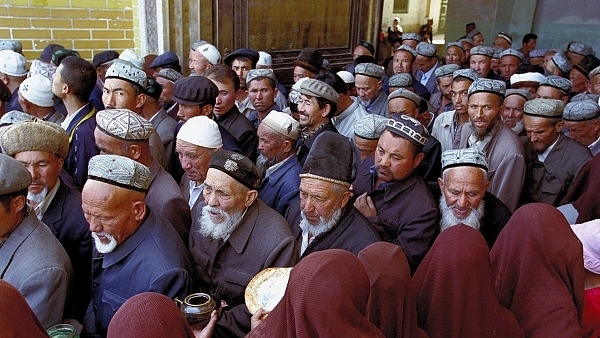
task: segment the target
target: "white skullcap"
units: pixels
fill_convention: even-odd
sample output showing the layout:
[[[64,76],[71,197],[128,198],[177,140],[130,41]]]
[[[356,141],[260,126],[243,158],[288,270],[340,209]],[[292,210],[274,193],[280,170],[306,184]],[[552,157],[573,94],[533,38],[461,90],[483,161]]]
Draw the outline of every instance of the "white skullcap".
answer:
[[[272,59],[271,55],[265,52],[261,51],[259,51],[259,59],[257,63],[257,67],[258,65],[267,66],[272,66]]]
[[[40,74],[36,74],[26,79],[21,83],[19,87],[19,91],[23,97],[28,101],[38,106],[43,107],[53,107],[54,105],[52,88],[52,84],[50,80],[46,77]]]
[[[282,112],[277,111],[273,110],[263,119],[261,123],[266,125],[275,131],[284,136],[294,140],[298,138],[299,123],[295,119],[289,115]]]
[[[180,129],[177,135],[177,139],[202,147],[215,149],[223,146],[220,132],[217,123],[205,116],[198,116],[190,118],[187,122],[186,121]]]
[[[355,79],[353,74],[347,71],[340,71],[336,73],[346,84],[351,84],[355,83]]]
[[[519,74],[515,74],[510,77],[510,81],[511,85],[520,82],[535,82],[540,83],[545,80],[545,76],[537,72],[527,72],[529,73]]]
[[[218,50],[214,45],[208,43],[204,43],[206,44],[201,45],[196,48],[196,52],[197,51],[212,64],[215,65],[219,63],[221,56],[220,52]]]
[[[144,58],[137,54],[131,49],[125,49],[119,56],[119,60],[125,61],[137,68],[141,70],[145,69],[145,62]]]

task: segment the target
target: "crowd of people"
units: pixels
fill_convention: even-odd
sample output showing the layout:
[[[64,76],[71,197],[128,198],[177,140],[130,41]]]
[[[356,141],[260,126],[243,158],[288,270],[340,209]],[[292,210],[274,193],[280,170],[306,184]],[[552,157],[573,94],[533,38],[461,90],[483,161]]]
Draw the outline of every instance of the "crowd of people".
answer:
[[[218,47],[206,41],[195,41],[189,52],[189,77],[174,52],[142,57],[132,50],[100,52],[89,62],[75,51],[50,43],[28,68],[19,40],[0,40],[0,337],[45,337],[63,323],[83,337],[317,337],[600,337],[600,204],[595,187],[600,187],[600,61],[591,47],[576,41],[549,50],[536,48],[537,34],[525,34],[518,49],[509,34],[500,31],[489,47],[473,22],[466,25],[466,36],[446,44],[443,58],[431,41],[431,24],[424,25],[425,32],[403,34],[398,20],[388,30],[394,53],[378,65],[374,45],[361,39],[352,50],[353,62],[343,69],[335,69],[317,48],[304,47],[293,62],[293,86],[287,89],[276,79],[271,54],[244,47],[222,57]],[[273,267],[293,267],[283,298],[272,311],[249,312],[244,296],[247,285],[262,270]],[[218,305],[206,326],[190,325],[173,300],[198,292],[207,293]]]

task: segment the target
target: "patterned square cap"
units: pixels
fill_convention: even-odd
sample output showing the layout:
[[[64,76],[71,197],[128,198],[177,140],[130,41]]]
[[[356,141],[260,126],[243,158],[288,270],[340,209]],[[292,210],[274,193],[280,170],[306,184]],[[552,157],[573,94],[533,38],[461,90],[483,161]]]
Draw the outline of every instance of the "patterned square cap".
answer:
[[[131,140],[135,141],[140,140],[148,140],[155,129],[151,123],[140,115],[128,109],[107,109],[98,112],[96,115],[97,128],[108,135],[121,140]]]
[[[133,160],[126,157],[115,155],[96,155],[90,159],[88,166],[88,179],[102,182],[123,188],[141,192],[146,192],[151,182],[152,177],[149,168]]]
[[[443,171],[450,168],[462,166],[470,166],[488,170],[488,161],[486,155],[482,152],[476,147],[470,147],[472,148],[457,149],[453,149],[444,151],[441,156],[442,168]]]

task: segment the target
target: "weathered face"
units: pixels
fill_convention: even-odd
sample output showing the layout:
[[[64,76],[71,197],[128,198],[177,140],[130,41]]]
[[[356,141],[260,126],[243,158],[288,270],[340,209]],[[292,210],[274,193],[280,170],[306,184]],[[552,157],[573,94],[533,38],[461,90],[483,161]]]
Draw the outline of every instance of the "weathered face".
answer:
[[[501,115],[504,122],[507,127],[512,128],[516,126],[518,122],[522,120],[523,116],[523,112],[524,106],[526,99],[519,95],[510,95],[505,98],[503,105],[503,109]]]
[[[483,170],[475,167],[463,166],[449,169],[446,170],[442,178],[438,179],[441,190],[445,198],[447,205],[457,219],[464,219],[468,217],[473,210],[478,208],[484,196],[488,184],[486,176]]]
[[[583,74],[579,69],[575,68],[574,68],[570,71],[569,76],[571,83],[572,81],[571,92],[576,93],[581,93],[585,91],[588,87],[590,82],[586,75]]]
[[[476,71],[480,77],[485,77],[489,72],[491,68],[491,58],[487,56],[483,55],[471,55],[470,58],[470,68]]]
[[[414,56],[410,52],[403,50],[398,50],[394,52],[393,61],[393,68],[394,74],[406,73],[410,73],[412,70],[412,65],[414,60]]]
[[[388,111],[389,117],[396,114],[401,115],[406,115],[415,118],[418,116],[419,110],[413,101],[403,98],[394,98],[388,102]]]
[[[236,91],[233,83],[228,80],[220,81],[210,78],[217,87],[219,91],[213,111],[215,115],[219,116],[224,114],[231,110],[235,104],[236,95]]]
[[[190,69],[190,72],[195,74],[202,75],[206,72],[206,70],[213,65],[199,52],[194,50],[190,50],[188,62],[188,65]]]
[[[328,182],[313,178],[301,178],[300,189],[300,206],[310,224],[315,225],[319,224],[320,218],[329,219],[334,212],[344,207],[347,203],[351,193],[346,189],[335,187],[336,183]]]
[[[375,100],[379,94],[382,88],[382,81],[378,79],[360,74],[355,74],[355,86],[358,96],[362,101],[367,102],[371,102]]]
[[[234,59],[231,65],[232,70],[234,70],[238,76],[240,80],[240,88],[246,89],[246,78],[250,69],[252,69],[252,62],[251,60],[241,59]]]
[[[377,148],[378,140],[373,140],[365,139],[356,135],[354,135],[354,141],[356,146],[360,153],[361,162],[362,161],[369,157],[374,156],[376,148]]]
[[[162,88],[162,91],[159,99],[159,103],[160,107],[164,108],[169,107],[172,103],[173,91],[174,83],[167,79],[162,77],[157,77],[155,78],[156,82],[160,84]]]
[[[528,137],[531,142],[534,149],[537,153],[542,153],[551,145],[555,142],[561,130],[562,124],[561,122],[553,126],[548,118],[534,116],[524,115],[523,119],[524,127]]]
[[[419,165],[423,157],[423,153],[415,154],[414,146],[407,140],[401,137],[397,137],[388,130],[384,131],[379,140],[375,153],[375,169],[379,179],[386,182],[397,181],[401,180],[411,175],[416,167]]]
[[[563,126],[568,132],[568,136],[572,139],[576,141],[585,146],[588,146],[592,143],[598,139],[600,132],[600,121],[597,119],[589,121],[569,121],[563,120]]]
[[[200,183],[204,182],[208,171],[211,158],[215,150],[202,147],[177,139],[176,142],[176,151],[179,157],[182,167],[192,182]]]
[[[506,79],[510,79],[511,76],[515,74],[518,67],[521,63],[521,62],[517,57],[508,55],[507,56],[503,56],[500,60],[500,64],[499,64],[501,76]]]
[[[473,36],[474,46],[483,46],[484,44],[484,38],[482,34],[475,34],[477,35]]]
[[[453,64],[462,65],[462,64],[465,59],[465,55],[464,51],[460,48],[456,46],[451,46],[446,49],[446,54],[445,58],[447,64]]]
[[[294,82],[298,82],[301,78],[306,78],[304,77],[310,78],[314,78],[316,74],[307,69],[304,68],[299,66],[295,66],[293,72],[293,78]]]
[[[259,140],[258,149],[261,154],[266,157],[270,160],[277,160],[277,162],[283,160],[283,155],[286,151],[286,145],[290,151],[291,149],[291,143],[285,139],[282,135],[278,133],[262,122],[258,127],[257,132]]]
[[[307,127],[310,131],[318,127],[327,121],[327,112],[326,108],[321,109],[318,103],[317,98],[307,96],[303,94],[300,97],[300,101],[298,105],[299,120],[300,127]]]
[[[55,185],[58,180],[59,174],[63,165],[63,160],[51,153],[46,151],[26,151],[24,152],[16,153],[14,158],[23,164],[31,174],[32,178],[32,182],[28,189],[31,194],[40,194],[45,188],[49,192]]]
[[[102,99],[103,103],[107,109],[129,109],[135,112],[139,106],[137,97],[143,95],[141,94],[136,95],[133,85],[127,81],[116,78],[107,78],[104,84]]]
[[[271,86],[269,79],[264,78],[260,79],[255,79],[251,81],[248,87],[248,96],[256,110],[261,113],[268,113],[273,105],[275,98],[277,94],[277,90]]]
[[[250,205],[253,199],[250,201],[249,190],[230,176],[217,169],[210,168],[204,182],[203,195],[207,205],[231,215],[242,212]],[[210,219],[216,224],[222,223],[225,220],[221,214],[213,212],[209,212]]]
[[[457,113],[462,115],[468,113],[468,89],[472,81],[454,81],[451,85],[451,97],[452,101]]]
[[[469,116],[476,135],[481,138],[488,134],[498,119],[503,107],[501,98],[497,94],[482,92],[473,93],[469,98],[468,109]]]
[[[451,85],[453,81],[453,77],[451,76],[443,76],[445,77],[438,78],[437,81],[437,85],[440,90],[442,94],[446,99],[451,100]]]

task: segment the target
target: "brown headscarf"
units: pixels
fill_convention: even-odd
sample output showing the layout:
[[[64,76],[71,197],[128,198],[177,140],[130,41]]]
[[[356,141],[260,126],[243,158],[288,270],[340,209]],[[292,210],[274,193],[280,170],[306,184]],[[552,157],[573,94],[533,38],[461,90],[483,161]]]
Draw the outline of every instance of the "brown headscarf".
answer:
[[[574,208],[578,211],[579,214],[576,223],[578,224],[600,218],[600,201],[598,198],[598,191],[600,191],[600,155],[596,155],[584,166],[572,184],[567,194],[563,199],[562,204],[572,203]]]
[[[492,268],[495,279],[495,287],[500,303],[512,311],[527,337],[581,337],[581,326],[584,286],[584,274],[582,246],[562,214],[555,208],[546,204],[535,203],[525,205],[517,210],[501,232],[490,253]]]
[[[129,299],[120,307],[111,320],[108,327],[107,338],[125,338],[129,337],[160,338],[168,337],[171,338],[194,338],[193,331],[181,312],[174,302],[166,296],[158,293],[146,292],[134,296]]]
[[[365,317],[366,308],[369,292],[369,279],[360,261],[351,253],[345,250],[331,249],[310,254],[304,258],[292,269],[286,290],[282,299],[265,320],[245,337],[289,337],[306,338],[323,337],[384,338],[383,334]]]
[[[413,277],[412,283],[416,299],[419,326],[425,329],[429,337],[459,337],[463,338],[498,337],[522,337],[523,333],[512,313],[500,305],[494,290],[489,255],[489,248],[480,232],[466,225],[460,224],[444,230],[437,238]]]
[[[20,292],[10,284],[4,280],[0,280],[0,336],[12,338],[28,338],[49,337],[44,328],[33,312]]]
[[[367,316],[372,323],[380,329],[386,338],[393,338],[426,337],[425,332],[417,326],[417,317],[416,306],[412,291],[410,269],[406,256],[399,246],[385,242],[375,242],[359,252],[358,257],[361,261],[369,277],[371,289],[367,306]]]

